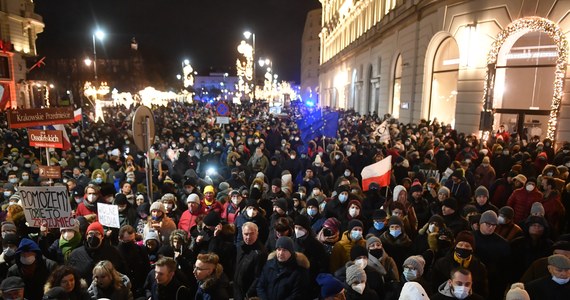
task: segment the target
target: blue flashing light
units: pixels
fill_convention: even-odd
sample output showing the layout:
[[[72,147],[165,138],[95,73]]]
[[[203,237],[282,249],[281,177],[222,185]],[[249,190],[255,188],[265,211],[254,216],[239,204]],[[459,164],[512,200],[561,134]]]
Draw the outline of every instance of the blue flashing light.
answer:
[[[313,107],[315,104],[312,100],[308,100],[304,103],[309,107]]]

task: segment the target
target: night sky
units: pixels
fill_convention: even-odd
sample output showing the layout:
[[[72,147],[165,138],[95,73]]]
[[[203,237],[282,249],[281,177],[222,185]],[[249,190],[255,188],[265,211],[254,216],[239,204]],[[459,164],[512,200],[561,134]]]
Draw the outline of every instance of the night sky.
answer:
[[[307,12],[320,6],[319,0],[111,0],[35,0],[36,12],[44,18],[45,30],[37,37],[38,56],[52,58],[81,57],[90,56],[92,49],[91,34],[97,26],[106,31],[107,36],[103,44],[98,44],[98,57],[115,58],[124,57],[129,50],[131,37],[135,37],[139,45],[139,49],[145,61],[163,66],[162,75],[175,77],[180,71],[181,61],[186,58],[190,59],[192,65],[201,73],[210,70],[223,70],[234,66],[238,54],[236,48],[243,35],[243,31],[249,30],[256,33],[256,57],[270,57],[273,61],[273,67],[282,79],[300,81],[301,38]]]

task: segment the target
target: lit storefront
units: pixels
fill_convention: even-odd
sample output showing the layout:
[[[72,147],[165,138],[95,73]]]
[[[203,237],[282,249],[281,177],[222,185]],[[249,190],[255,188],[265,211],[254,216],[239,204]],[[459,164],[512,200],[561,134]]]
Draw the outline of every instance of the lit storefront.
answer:
[[[479,133],[483,130],[495,130],[503,123],[509,130],[561,141],[570,140],[570,101],[565,84],[568,79],[567,56],[570,25],[570,2],[559,0],[517,1],[499,0],[443,1],[415,0],[320,0],[323,5],[321,40],[321,60],[319,82],[322,104],[356,110],[362,113],[374,111],[381,115],[389,113],[404,123],[415,122],[423,118],[450,124],[462,132]]]

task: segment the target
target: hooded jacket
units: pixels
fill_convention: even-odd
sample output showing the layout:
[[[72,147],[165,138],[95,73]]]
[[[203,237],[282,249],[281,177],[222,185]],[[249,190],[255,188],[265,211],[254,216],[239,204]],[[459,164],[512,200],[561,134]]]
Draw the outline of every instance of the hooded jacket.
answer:
[[[451,285],[448,280],[439,286],[437,293],[430,298],[430,299],[434,300],[451,299],[459,299],[454,296],[452,291],[451,290]],[[467,297],[463,299],[465,300],[484,300],[482,299],[484,298],[477,294],[472,293]]]
[[[310,277],[309,273],[310,263],[306,256],[299,252],[292,254],[290,259],[286,263],[281,263],[277,260],[276,253],[273,252],[268,255],[268,260],[263,269],[257,285],[257,293],[259,298],[263,300],[281,300],[288,299],[303,300],[309,298],[307,291],[310,285]]]

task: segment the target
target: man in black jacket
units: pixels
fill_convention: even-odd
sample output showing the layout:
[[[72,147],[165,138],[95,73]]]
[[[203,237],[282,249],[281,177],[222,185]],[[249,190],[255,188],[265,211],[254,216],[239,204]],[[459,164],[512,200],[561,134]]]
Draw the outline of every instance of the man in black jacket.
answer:
[[[148,299],[157,300],[162,299],[167,300],[190,299],[191,295],[192,295],[187,287],[183,285],[175,276],[176,270],[176,261],[169,257],[163,257],[156,262],[155,269],[150,272],[155,274],[149,289],[147,285],[146,295]]]
[[[258,226],[252,222],[247,222],[242,225],[242,228],[243,243],[237,247],[236,266],[235,273],[233,279],[233,283],[234,299],[240,300],[257,296],[256,288],[257,282],[267,258],[267,251],[265,247],[258,238],[259,234]]]
[[[532,299],[570,299],[570,259],[564,255],[556,254],[548,257],[548,270],[550,275],[530,282],[525,286]]]

